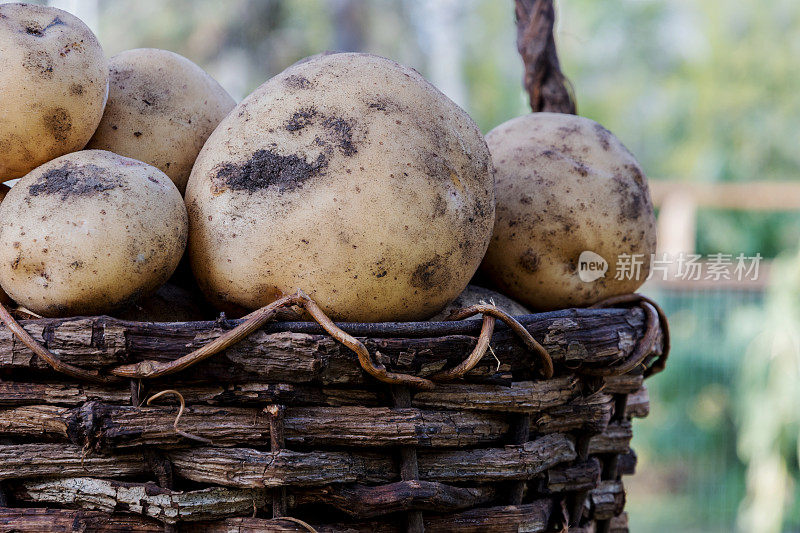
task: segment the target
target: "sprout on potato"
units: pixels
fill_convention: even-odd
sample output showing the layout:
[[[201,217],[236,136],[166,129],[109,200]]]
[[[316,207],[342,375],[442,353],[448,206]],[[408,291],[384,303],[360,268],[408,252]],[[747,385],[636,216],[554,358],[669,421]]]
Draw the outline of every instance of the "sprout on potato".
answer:
[[[482,273],[501,291],[535,309],[552,309],[589,305],[607,297],[635,291],[646,279],[656,244],[656,229],[653,207],[644,173],[634,157],[613,134],[594,121],[573,115],[546,113],[535,113],[507,121],[486,135],[496,169],[497,218],[491,243],[481,267]],[[584,252],[592,252],[584,256],[606,261],[608,270],[600,277],[579,275],[579,259]],[[632,270],[617,277],[618,262],[626,257],[642,262],[638,274]]]
[[[188,59],[172,52],[156,49],[136,49],[123,52],[110,59],[110,89],[108,102],[101,123],[86,148],[106,150],[145,162],[158,168],[168,175],[182,193],[197,155],[214,129],[235,105],[234,100],[210,75]]]
[[[165,174],[147,164],[104,151],[88,150],[65,155],[41,166],[25,176],[12,188],[0,206],[0,285],[19,304],[43,316],[59,316],[106,313],[151,293],[167,280],[177,266],[185,247],[188,229],[187,217],[181,194]]]
[[[482,135],[469,116],[413,70],[373,55],[342,53],[315,57],[295,65],[262,85],[223,120],[198,156],[185,193],[190,219],[190,256],[196,278],[209,299],[217,305],[254,309],[301,288],[318,301],[327,313],[338,319],[365,321],[428,319],[461,293],[478,266],[490,239],[494,217],[494,183],[489,153]]]
[[[2,106],[0,114],[0,182],[21,177],[40,165],[57,157],[83,148],[92,136],[102,117],[108,90],[108,65],[102,49],[96,37],[86,25],[73,15],[55,8],[24,4],[1,4],[0,9],[0,91]]]

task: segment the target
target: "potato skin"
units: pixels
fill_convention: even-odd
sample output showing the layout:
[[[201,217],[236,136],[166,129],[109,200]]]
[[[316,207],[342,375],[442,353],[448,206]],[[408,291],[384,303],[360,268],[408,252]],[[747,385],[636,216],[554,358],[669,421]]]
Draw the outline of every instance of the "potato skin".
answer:
[[[234,109],[209,138],[194,167],[185,193],[190,219],[189,253],[196,279],[207,297],[217,305],[255,309],[299,288],[316,300],[335,319],[362,321],[415,320],[431,317],[464,289],[479,264],[490,238],[494,216],[493,173],[486,143],[470,117],[414,71],[386,59],[365,54],[342,53],[315,57],[293,66],[264,84]]]
[[[72,15],[59,9],[25,4],[1,4],[0,9],[0,94],[2,98],[2,112],[0,118],[0,182],[19,178],[38,166],[57,157],[83,148],[94,132],[102,116],[108,90],[108,65],[102,49],[96,37],[84,23]]]
[[[500,309],[513,316],[530,314],[530,311],[520,304],[508,297],[496,291],[475,285],[468,285],[464,291],[454,300],[447,305],[442,311],[430,319],[430,321],[444,321],[454,311],[482,303],[489,303],[495,305]],[[464,320],[475,318],[471,317]]]
[[[510,120],[488,133],[486,137],[497,170],[496,179],[497,214],[493,238],[481,267],[482,274],[504,293],[534,309],[544,310],[589,305],[607,297],[635,291],[646,279],[656,244],[656,230],[654,213],[645,176],[636,159],[613,134],[594,121],[578,116],[553,113],[534,113]],[[578,275],[578,258],[583,251],[593,251],[609,262],[606,275],[594,281],[584,283]],[[640,279],[615,280],[619,254],[643,254]]]
[[[103,117],[87,148],[106,150],[142,161],[158,168],[170,177],[183,194],[193,164],[204,143],[219,123],[235,105],[233,98],[206,72],[188,59],[172,52],[156,49],[135,49],[123,52],[109,59],[110,83],[109,97]]]
[[[21,179],[10,191],[0,206],[0,285],[16,302],[43,316],[58,316],[102,314],[123,306],[151,293],[167,280],[174,270],[185,248],[188,224],[182,197],[168,177],[152,166],[105,151],[93,150],[68,154],[39,167]]]

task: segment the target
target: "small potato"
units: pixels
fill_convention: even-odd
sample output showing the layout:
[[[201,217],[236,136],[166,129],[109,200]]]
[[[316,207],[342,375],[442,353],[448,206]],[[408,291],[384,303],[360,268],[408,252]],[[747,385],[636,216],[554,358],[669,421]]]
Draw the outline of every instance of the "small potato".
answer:
[[[108,93],[108,65],[102,49],[96,37],[85,24],[73,15],[55,8],[24,4],[1,4],[0,10],[0,182],[21,177],[40,165],[57,157],[84,148],[100,122]]]
[[[136,49],[123,52],[110,59],[110,89],[108,102],[101,123],[86,148],[106,150],[145,162],[158,168],[168,175],[182,194],[197,155],[210,134],[235,105],[234,100],[210,75],[188,59],[172,52],[156,49]]]
[[[475,272],[488,245],[494,219],[494,181],[489,153],[480,131],[467,114],[413,70],[386,59],[366,54],[341,53],[316,56],[293,66],[265,83],[235,108],[214,131],[198,157],[187,185],[186,201],[190,217],[190,258],[197,282],[211,302],[222,308],[257,308],[302,288],[334,319],[368,322],[429,319],[462,292]]]
[[[468,285],[464,291],[442,311],[430,319],[430,321],[445,321],[452,312],[458,310],[482,303],[493,304],[510,315],[515,316],[530,314],[530,311],[510,298],[496,291],[475,285]]]
[[[573,115],[553,113],[535,113],[507,121],[486,135],[496,169],[497,218],[491,243],[481,267],[482,274],[504,293],[534,309],[545,310],[588,305],[611,296],[635,291],[646,279],[656,244],[656,227],[653,207],[644,173],[634,157],[613,134],[594,121]],[[623,267],[618,277],[618,265],[632,265],[639,262],[639,269]],[[602,272],[603,261],[608,270]]]
[[[10,191],[0,206],[0,285],[18,303],[42,316],[59,316],[101,314],[123,306],[151,293],[166,281],[175,269],[185,248],[188,229],[187,216],[180,193],[166,175],[147,164],[104,151],[92,150],[68,154],[39,167],[21,179]]]

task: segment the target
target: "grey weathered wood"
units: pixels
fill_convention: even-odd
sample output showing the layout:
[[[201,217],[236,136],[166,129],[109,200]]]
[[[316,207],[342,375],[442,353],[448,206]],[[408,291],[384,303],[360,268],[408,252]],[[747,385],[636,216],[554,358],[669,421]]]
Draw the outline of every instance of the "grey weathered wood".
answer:
[[[516,382],[509,386],[474,384],[441,384],[431,391],[421,391],[416,393],[413,400],[414,406],[445,409],[457,409],[514,412],[540,412],[546,409],[566,404],[581,393],[582,387],[579,378],[572,375],[548,380]]]
[[[548,492],[556,493],[563,492],[575,492],[579,491],[590,490],[597,486],[600,480],[601,470],[600,464],[597,458],[589,458],[588,460],[574,464],[557,466],[548,470],[545,475],[546,480],[545,487]]]
[[[625,503],[625,492],[622,483],[618,481],[608,480],[603,480],[596,488],[591,491],[587,500],[589,515],[595,520],[605,520],[610,519],[619,514],[623,511]]]
[[[510,445],[503,448],[493,449],[463,450],[430,453],[422,451],[419,456],[420,479],[433,479],[452,482],[467,481],[480,481],[490,479],[530,479],[555,465],[575,459],[576,455],[573,442],[562,434],[545,435],[537,440],[520,445]]]
[[[618,454],[627,453],[633,435],[630,420],[623,420],[610,423],[604,432],[591,438],[589,446],[589,454],[615,453]]]
[[[644,418],[648,416],[650,408],[648,388],[643,384],[640,389],[627,397],[625,416],[636,418]]]
[[[435,512],[452,512],[484,504],[492,500],[496,494],[496,489],[490,485],[471,488],[451,486],[436,482],[414,480],[416,481],[402,481],[390,484],[377,486],[351,485],[334,485],[295,492],[291,498],[292,506],[315,503],[323,503],[331,505],[357,519],[367,519],[395,512],[413,510]]]
[[[497,442],[508,429],[508,424],[501,415],[470,412],[423,411],[418,409],[366,408],[350,406],[346,407],[295,407],[287,409],[285,415],[285,439],[290,444],[323,445],[397,446],[411,444],[426,447],[467,446]],[[68,439],[81,446],[87,445],[96,450],[121,450],[144,445],[155,445],[164,447],[187,446],[194,442],[177,434],[173,426],[178,409],[170,407],[134,407],[90,402],[80,407],[29,406],[0,410],[0,434],[19,436],[49,435]],[[269,446],[269,421],[262,409],[227,407],[188,406],[180,421],[180,430],[212,440],[215,445],[230,446],[241,443]]]
[[[46,503],[108,512],[123,511],[153,518],[168,523],[183,521],[198,521],[246,514],[266,505],[266,492],[258,489],[235,489],[219,487],[182,492],[162,488],[153,483],[128,483],[111,480],[83,477],[44,480],[43,481],[29,480],[20,481],[14,484],[14,495],[18,500],[28,503]]]
[[[198,322],[159,324],[125,322],[107,317],[44,319],[21,322],[31,335],[68,363],[96,370],[146,359],[172,360],[215,339],[226,330],[214,322]],[[181,378],[233,382],[261,381],[290,383],[353,384],[373,382],[360,368],[355,355],[326,335],[305,333],[269,332],[271,327],[290,328],[290,323],[266,327],[229,349],[182,373]],[[548,350],[557,365],[610,364],[629,354],[643,330],[644,317],[640,308],[626,309],[569,310],[528,316],[524,321],[527,328]],[[423,375],[435,373],[444,366],[459,364],[475,345],[479,327],[477,320],[472,335],[450,335],[426,338],[362,338],[371,353],[381,352],[380,361],[392,370]],[[57,375],[6,329],[0,326],[0,369],[11,371],[37,370],[44,375]],[[501,363],[500,373],[529,371],[536,367],[535,359],[509,330],[499,327],[491,342]],[[498,373],[493,356],[488,356],[468,375],[471,380],[490,378]],[[447,327],[457,330],[466,326],[455,324]],[[238,321],[230,321],[225,325],[232,327]]]
[[[644,378],[641,372],[634,373],[636,369],[628,373],[617,376],[613,376],[605,377],[603,391],[610,394],[632,394],[639,390],[643,384]]]
[[[157,522],[138,516],[112,515],[106,512],[62,509],[16,509],[0,508],[0,524],[4,531],[35,532],[57,530],[102,533],[121,531],[133,533],[162,533],[164,527]],[[538,500],[528,504],[517,506],[480,508],[459,513],[425,516],[426,532],[449,533],[456,531],[467,533],[515,533],[521,531],[536,533],[547,531],[547,526],[553,511],[553,502],[549,500]],[[214,521],[195,522],[179,525],[179,532],[229,533],[296,533],[304,529],[289,520],[238,517]],[[310,519],[308,520],[319,533],[397,533],[401,531],[397,523],[387,522],[360,522],[348,524],[320,524]]]
[[[288,443],[308,445],[383,446],[458,447],[497,443],[509,429],[507,419],[500,414],[463,411],[431,411],[412,408],[400,409],[347,406],[343,407],[290,407],[285,412],[285,438]],[[75,444],[97,450],[122,450],[145,445],[155,445],[165,447],[188,446],[194,442],[175,433],[173,425],[177,412],[176,407],[138,407],[89,402],[79,407],[70,408],[46,405],[26,406],[0,410],[0,434],[22,437],[46,436],[71,440]],[[181,430],[213,441],[215,445],[231,446],[242,443],[267,446],[269,442],[269,419],[261,408],[217,407],[197,405],[188,407],[180,420]],[[548,410],[532,419],[531,428],[534,433],[541,434],[579,430],[598,433],[607,426],[612,406],[612,397],[601,392]]]
[[[28,444],[0,446],[0,480],[11,479],[53,477],[79,477],[83,476],[121,478],[145,474],[149,469],[142,453],[137,452],[107,456],[90,453],[73,444]]]

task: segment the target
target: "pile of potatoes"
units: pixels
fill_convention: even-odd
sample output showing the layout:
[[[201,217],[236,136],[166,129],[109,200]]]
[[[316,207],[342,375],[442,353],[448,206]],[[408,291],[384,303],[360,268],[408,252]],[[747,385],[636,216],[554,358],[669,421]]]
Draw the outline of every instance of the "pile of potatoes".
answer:
[[[366,322],[443,319],[450,309],[490,301],[513,314],[571,306],[586,306],[606,297],[636,290],[642,280],[615,280],[610,274],[588,282],[578,278],[578,256],[588,250],[607,259],[612,274],[619,254],[641,254],[648,259],[655,246],[653,209],[643,172],[634,158],[612,134],[587,118],[537,113],[511,120],[484,136],[468,115],[414,70],[373,54],[320,54],[297,63],[261,85],[238,105],[214,79],[189,60],[166,50],[133,49],[107,59],[96,37],[78,18],[56,8],[2,3],[0,13],[0,181],[19,180],[0,191],[0,301],[43,316],[108,314],[133,320],[174,321],[210,318],[219,311],[241,315],[302,288],[334,319]],[[479,269],[481,287],[468,285]]]

